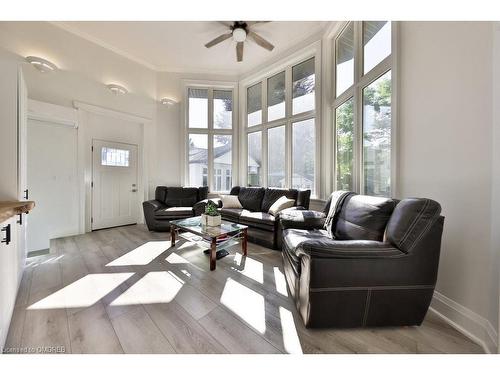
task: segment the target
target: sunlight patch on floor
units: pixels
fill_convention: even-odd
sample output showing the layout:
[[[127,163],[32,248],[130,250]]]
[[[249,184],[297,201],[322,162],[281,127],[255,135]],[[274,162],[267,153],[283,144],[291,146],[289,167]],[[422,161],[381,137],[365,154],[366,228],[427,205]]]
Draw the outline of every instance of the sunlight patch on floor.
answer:
[[[107,267],[114,266],[123,266],[142,265],[146,265],[156,258],[170,247],[170,241],[150,241],[133,250],[114,260],[106,265]]]
[[[262,284],[263,284],[263,264],[256,260],[249,257],[243,257],[241,253],[236,253],[234,257],[234,264],[232,267],[232,269]]]
[[[31,310],[46,309],[89,307],[94,304],[132,276],[133,273],[109,273],[104,274],[89,274],[67,286],[35,303],[27,308]]]
[[[287,297],[288,295],[286,282],[284,274],[280,271],[278,267],[273,267],[275,282],[276,291],[281,294]]]
[[[220,301],[220,302],[261,333],[265,333],[266,329],[265,318],[265,312],[264,297],[258,293],[228,277]]]
[[[167,262],[171,264],[187,264],[192,263],[185,258],[175,253],[171,253],[166,259]]]
[[[161,271],[157,272],[150,272],[148,273],[124,292],[109,305],[114,306],[133,305],[144,304],[167,303],[172,301],[182,287],[184,283],[182,280],[170,271]]]
[[[296,354],[303,354],[302,349],[294,321],[292,312],[280,306],[279,309],[283,340],[284,347],[287,353]]]

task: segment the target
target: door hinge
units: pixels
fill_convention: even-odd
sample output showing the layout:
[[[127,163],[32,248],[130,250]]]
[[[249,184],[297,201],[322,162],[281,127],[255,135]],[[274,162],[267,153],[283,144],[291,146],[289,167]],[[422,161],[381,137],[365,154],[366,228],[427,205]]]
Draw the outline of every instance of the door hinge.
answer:
[[[91,147],[91,151],[93,152],[94,151],[94,147],[92,145]]]
[[[93,223],[93,217],[91,217],[91,223]]]
[[[91,188],[95,187],[94,186],[93,180],[91,183]]]

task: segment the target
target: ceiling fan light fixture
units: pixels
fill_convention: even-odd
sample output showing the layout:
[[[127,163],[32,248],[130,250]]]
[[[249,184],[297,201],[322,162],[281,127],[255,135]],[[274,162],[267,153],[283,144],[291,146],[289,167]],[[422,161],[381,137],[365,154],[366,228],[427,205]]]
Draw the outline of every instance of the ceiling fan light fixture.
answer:
[[[247,32],[242,28],[238,27],[239,28],[235,28],[232,33],[233,39],[236,42],[243,42],[246,40],[247,36]]]
[[[162,98],[160,101],[160,103],[164,105],[172,106],[177,103],[176,102],[176,101],[172,99],[168,98]]]
[[[39,57],[33,56],[26,56],[26,61],[30,63],[32,65],[38,70],[43,73],[49,72],[53,72],[59,68],[53,63],[45,59]]]
[[[105,86],[110,90],[110,91],[116,95],[121,94],[127,94],[128,92],[128,90],[124,87],[120,85],[116,84],[109,84]]]

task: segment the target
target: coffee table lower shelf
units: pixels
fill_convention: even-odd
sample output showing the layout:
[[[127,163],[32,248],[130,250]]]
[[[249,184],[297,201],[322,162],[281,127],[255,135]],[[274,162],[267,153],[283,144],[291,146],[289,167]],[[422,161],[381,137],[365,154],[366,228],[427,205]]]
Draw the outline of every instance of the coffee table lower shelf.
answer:
[[[203,252],[209,255],[210,261],[210,270],[216,270],[216,260],[220,259],[229,254],[226,249],[240,242],[241,244],[243,255],[247,256],[247,231],[248,227],[243,225],[225,221],[218,227],[209,227],[201,225],[200,217],[179,220],[170,221],[171,231],[171,246],[175,248],[176,237],[176,233],[183,231],[191,233],[201,238],[200,240],[211,247]]]

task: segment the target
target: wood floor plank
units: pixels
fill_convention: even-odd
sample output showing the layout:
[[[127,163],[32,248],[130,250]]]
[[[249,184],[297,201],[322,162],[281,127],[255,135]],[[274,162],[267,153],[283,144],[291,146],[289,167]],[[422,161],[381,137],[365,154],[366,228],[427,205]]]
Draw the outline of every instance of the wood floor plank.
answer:
[[[27,310],[26,313],[25,323],[22,336],[22,342],[21,347],[28,348],[40,348],[63,347],[66,353],[71,352],[70,340],[68,330],[68,325],[66,311],[65,309],[48,309],[46,310]]]
[[[107,353],[111,354],[120,353],[124,353],[116,334],[105,310],[101,303],[98,303],[86,308],[73,313],[68,309],[68,320],[72,353]]]
[[[176,351],[154,323],[142,306],[139,306],[132,311],[122,314],[111,320],[124,352],[130,354],[146,354],[151,353],[155,354],[164,353],[176,353]]]
[[[155,304],[145,305],[146,310],[152,319],[172,345],[177,353],[196,354],[209,354],[226,353],[229,351],[216,340],[193,318],[181,307],[174,302],[166,304]]]

